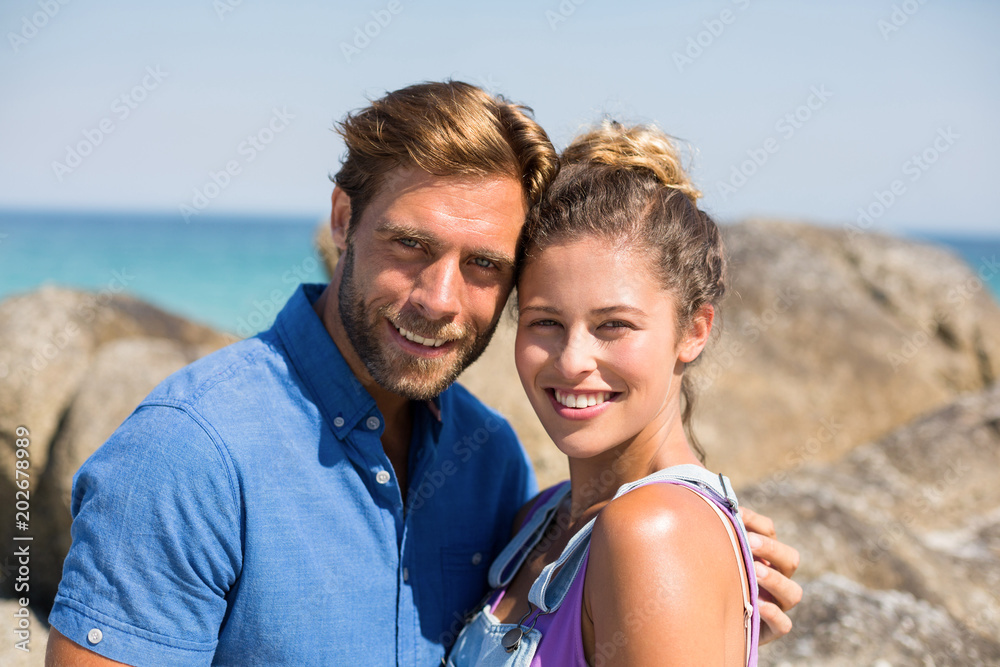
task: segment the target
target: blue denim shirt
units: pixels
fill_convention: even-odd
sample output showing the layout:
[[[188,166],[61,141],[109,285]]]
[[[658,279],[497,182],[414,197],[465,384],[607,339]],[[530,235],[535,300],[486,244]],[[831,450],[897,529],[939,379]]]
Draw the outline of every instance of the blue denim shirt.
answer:
[[[215,664],[238,665],[437,665],[461,629],[462,614],[476,605],[487,588],[487,567],[509,538],[514,513],[537,490],[528,459],[508,423],[457,384],[431,404],[415,403],[409,466],[411,483],[405,510],[393,469],[379,442],[384,421],[369,393],[357,381],[312,308],[323,285],[304,285],[292,296],[269,331],[216,352],[174,374],[153,391],[75,475],[72,500],[73,540],[49,622],[71,640],[104,656],[130,664],[181,665]]]

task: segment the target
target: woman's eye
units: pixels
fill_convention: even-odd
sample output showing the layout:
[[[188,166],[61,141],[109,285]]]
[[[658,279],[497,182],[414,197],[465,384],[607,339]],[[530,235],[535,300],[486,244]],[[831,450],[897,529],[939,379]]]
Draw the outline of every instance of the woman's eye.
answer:
[[[557,326],[558,323],[554,320],[548,319],[544,319],[540,320],[535,320],[530,322],[528,326],[535,327],[546,327]]]
[[[492,268],[496,265],[490,260],[482,257],[478,257],[471,260],[475,265],[481,268]]]
[[[601,325],[602,328],[615,330],[626,329],[630,329],[632,328],[630,324],[626,322],[622,321],[609,321]]]

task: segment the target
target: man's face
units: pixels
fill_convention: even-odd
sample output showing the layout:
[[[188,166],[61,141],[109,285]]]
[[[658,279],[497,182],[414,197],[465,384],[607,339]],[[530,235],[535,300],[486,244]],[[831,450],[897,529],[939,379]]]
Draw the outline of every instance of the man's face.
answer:
[[[417,169],[398,169],[387,178],[379,194],[369,202],[347,240],[338,297],[340,319],[355,351],[374,381],[388,391],[416,400],[426,400],[441,393],[483,352],[493,333],[512,286],[514,253],[526,210],[521,184],[509,177],[470,178],[436,177]]]

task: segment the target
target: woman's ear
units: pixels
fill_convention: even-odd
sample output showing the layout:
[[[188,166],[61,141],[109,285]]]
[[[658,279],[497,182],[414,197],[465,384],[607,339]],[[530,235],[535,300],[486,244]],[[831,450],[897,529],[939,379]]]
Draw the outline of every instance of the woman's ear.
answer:
[[[332,236],[334,243],[341,252],[345,251],[347,244],[347,237],[351,216],[351,205],[349,196],[338,186],[336,186],[331,196],[331,226]]]
[[[678,347],[678,360],[687,363],[694,361],[699,355],[709,340],[714,320],[714,307],[709,304],[704,304],[694,313],[685,338],[681,341]]]

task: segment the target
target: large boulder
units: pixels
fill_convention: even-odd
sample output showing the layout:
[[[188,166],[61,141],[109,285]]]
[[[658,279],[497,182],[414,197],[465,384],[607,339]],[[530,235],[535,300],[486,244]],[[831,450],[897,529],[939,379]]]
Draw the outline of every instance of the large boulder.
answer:
[[[983,641],[992,638],[993,661],[1000,655],[1000,508],[1000,486],[995,482],[1000,460],[1000,383],[987,390],[966,396],[895,431],[876,442],[860,446],[836,463],[809,463],[795,470],[779,471],[739,491],[740,499],[775,519],[782,539],[800,549],[803,564],[796,578],[806,583],[806,602],[793,615],[802,647],[808,643],[822,657],[818,639],[823,634],[843,640],[845,633],[856,635],[843,646],[867,644],[878,647],[885,635],[878,628],[887,618],[870,627],[860,621],[854,628],[841,615],[870,614],[853,608],[854,601],[869,609],[874,602],[889,600],[915,618],[937,609],[950,643],[964,648],[965,661],[949,659],[935,664],[985,664],[972,653],[986,651]],[[832,574],[851,580],[856,586],[837,585],[838,593],[822,603],[809,599],[812,583]],[[940,643],[927,639],[937,630],[912,641],[929,654],[940,650]],[[814,664],[872,664],[865,661],[850,663],[852,653],[832,653],[845,661]]]
[[[0,496],[13,499],[15,490],[15,437],[19,427],[26,427],[30,434],[28,478],[31,508],[28,533],[46,546],[32,553],[32,605],[45,611],[54,595],[69,537],[68,497],[73,473],[82,461],[102,443],[139,402],[162,379],[185,364],[232,341],[231,337],[175,316],[129,296],[108,290],[96,293],[46,286],[35,292],[10,298],[0,304],[0,467]],[[16,527],[14,503],[4,503],[0,512],[0,542],[8,544]],[[0,590],[9,595],[14,593],[11,580],[0,583]]]
[[[814,667],[891,667],[895,665],[932,665],[936,667],[960,667],[1000,663],[1000,641],[977,634],[943,609],[904,592],[869,589],[839,575],[826,574],[805,585],[803,601],[795,611],[795,626],[791,634],[762,648],[758,657],[760,667],[789,667],[803,665]]]
[[[697,392],[696,430],[709,455],[709,466],[724,471],[738,483],[750,481],[777,468],[793,467],[801,457],[828,461],[966,393],[991,385],[1000,372],[1000,307],[967,264],[941,247],[881,235],[792,223],[753,221],[723,228],[731,267],[731,292],[721,307],[722,333],[690,371]]]

